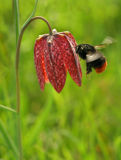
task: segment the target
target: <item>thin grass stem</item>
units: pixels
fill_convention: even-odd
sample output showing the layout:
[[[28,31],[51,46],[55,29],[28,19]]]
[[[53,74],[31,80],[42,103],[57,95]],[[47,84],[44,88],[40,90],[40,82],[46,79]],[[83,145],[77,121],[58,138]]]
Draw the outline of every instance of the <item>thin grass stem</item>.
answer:
[[[1,109],[9,111],[16,113],[16,111],[15,110],[11,108],[0,104],[0,109]]]

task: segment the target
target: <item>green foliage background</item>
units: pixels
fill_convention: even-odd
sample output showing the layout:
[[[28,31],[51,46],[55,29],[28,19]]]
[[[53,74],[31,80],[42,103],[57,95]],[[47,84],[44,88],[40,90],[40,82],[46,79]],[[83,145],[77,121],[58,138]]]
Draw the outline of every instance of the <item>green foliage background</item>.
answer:
[[[38,20],[29,26],[24,35],[21,47],[20,66],[21,101],[22,132],[24,159],[28,160],[104,160],[121,160],[121,44],[121,0],[80,0],[39,0],[37,8],[36,14],[44,17],[49,21],[53,28],[55,28],[59,31],[69,30],[74,36],[78,43],[89,43],[95,45],[100,44],[105,37],[109,36],[113,37],[116,41],[113,45],[108,47],[102,51],[107,58],[108,66],[105,72],[99,75],[93,71],[87,78],[85,74],[85,62],[81,61],[83,75],[82,82],[82,86],[78,87],[72,80],[68,74],[65,86],[63,90],[60,94],[56,93],[50,84],[47,84],[44,92],[41,92],[37,78],[34,64],[33,51],[35,40],[40,34],[48,33],[48,29],[45,23]],[[0,0],[0,103],[15,109],[16,102],[15,71],[15,57],[16,39],[15,35],[14,6],[11,0],[7,0],[4,1]],[[0,110],[0,120],[7,132],[9,136],[13,139],[16,145],[16,119],[15,114],[4,110]],[[1,160],[12,160],[16,159],[1,129],[0,130],[0,156]],[[22,25],[30,14],[34,6],[34,0],[19,0],[20,18],[20,24]]]

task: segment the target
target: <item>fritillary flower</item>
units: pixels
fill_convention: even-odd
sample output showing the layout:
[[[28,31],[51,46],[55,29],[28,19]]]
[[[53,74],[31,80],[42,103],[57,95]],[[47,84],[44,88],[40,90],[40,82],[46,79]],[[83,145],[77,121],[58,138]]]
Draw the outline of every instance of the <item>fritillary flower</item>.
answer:
[[[75,48],[77,44],[73,36],[70,32],[57,32],[54,28],[52,35],[48,34],[46,34],[39,36],[40,37],[36,40],[34,50],[34,57],[36,69],[37,74],[41,90],[45,90],[44,89],[46,83],[50,82],[54,88],[58,93],[62,90],[65,84],[67,72],[68,71],[71,77],[75,83],[79,86],[81,86],[81,80],[82,74],[78,56],[76,53]]]

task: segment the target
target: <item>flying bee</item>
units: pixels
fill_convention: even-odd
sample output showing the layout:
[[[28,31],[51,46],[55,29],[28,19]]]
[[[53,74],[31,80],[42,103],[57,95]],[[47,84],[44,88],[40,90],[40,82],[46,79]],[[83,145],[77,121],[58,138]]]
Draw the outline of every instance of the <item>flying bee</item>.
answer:
[[[108,45],[112,43],[112,38],[109,37],[107,38],[103,41],[103,44],[95,46],[93,46],[89,44],[80,44],[76,46],[76,52],[80,57],[81,58],[84,60],[86,60],[86,74],[90,74],[88,73],[92,72],[92,68],[94,68],[97,74],[98,73],[103,73],[101,72],[105,71],[107,65],[107,61],[104,55],[97,50],[104,48]]]
[[[92,68],[94,68],[97,73],[99,73],[103,72],[106,68],[107,64],[107,60],[106,59],[103,55],[103,54],[99,52],[96,48],[96,46],[94,46],[87,44],[81,44],[77,46],[76,47],[76,53],[84,60],[86,60],[86,72],[88,75],[91,71],[92,73]]]

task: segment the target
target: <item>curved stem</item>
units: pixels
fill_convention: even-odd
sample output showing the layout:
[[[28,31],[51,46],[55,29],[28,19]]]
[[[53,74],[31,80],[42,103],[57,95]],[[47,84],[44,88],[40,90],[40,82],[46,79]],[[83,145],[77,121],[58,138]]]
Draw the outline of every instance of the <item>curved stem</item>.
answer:
[[[40,16],[35,16],[37,17],[33,17],[32,20],[31,18],[29,22],[24,25],[20,33],[17,45],[16,54],[16,83],[17,97],[17,113],[21,112],[20,111],[20,96],[19,89],[20,91],[19,86],[19,77],[18,72],[19,62],[20,48],[21,42],[23,35],[24,32],[28,25],[33,21],[39,19],[43,20],[48,26],[50,35],[52,35],[52,29],[48,21],[44,18]]]
[[[19,77],[19,65],[20,49],[21,42],[23,35],[23,34],[28,25],[35,20],[39,19],[44,21],[47,25],[49,29],[49,34],[52,35],[52,30],[50,25],[48,21],[44,18],[40,16],[35,16],[37,17],[34,17],[27,21],[23,26],[19,35],[19,37],[16,50],[16,67],[15,65],[16,69],[16,92],[17,104],[16,111],[18,114],[18,138],[19,142],[18,142],[20,154],[19,159],[22,160],[22,146],[21,142],[22,144],[21,139],[21,131],[20,116],[20,92]]]

